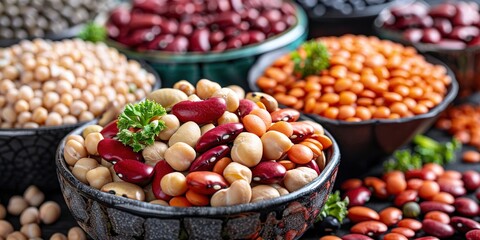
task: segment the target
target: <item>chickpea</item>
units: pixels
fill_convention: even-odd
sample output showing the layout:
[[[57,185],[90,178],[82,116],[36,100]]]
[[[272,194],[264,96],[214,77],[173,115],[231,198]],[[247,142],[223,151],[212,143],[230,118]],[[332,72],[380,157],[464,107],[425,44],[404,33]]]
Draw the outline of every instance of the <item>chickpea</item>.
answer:
[[[85,139],[85,146],[87,150],[87,152],[91,155],[98,155],[97,147],[99,142],[104,139],[103,135],[99,132],[93,132],[89,134],[88,134]]]
[[[252,179],[252,171],[247,167],[243,165],[236,162],[231,162],[231,163],[227,165],[223,172],[223,176],[231,185],[234,181],[239,180],[244,180],[248,182],[249,183],[251,183]]]
[[[234,162],[240,163],[248,167],[252,167],[258,164],[262,158],[263,152],[263,147],[262,142],[258,136],[252,133],[246,132],[242,132],[235,138],[233,146],[231,150],[231,157]]]
[[[54,233],[50,238],[50,240],[67,240],[67,238],[64,234],[60,233]]]
[[[183,142],[177,142],[166,150],[164,156],[165,159],[172,168],[178,171],[184,171],[188,169],[193,161],[195,160],[196,154],[195,150],[189,145]]]
[[[43,124],[46,120],[48,115],[48,111],[44,108],[42,107],[38,107],[40,108],[37,108],[33,111],[32,120],[37,123],[39,124]]]
[[[167,145],[171,146],[175,144],[175,143],[182,142],[187,144],[193,148],[196,144],[201,135],[201,131],[200,128],[197,123],[193,122],[192,120],[181,125],[173,135],[172,134],[169,140]]]
[[[74,166],[79,159],[87,157],[88,153],[86,149],[83,144],[83,140],[82,143],[72,139],[67,141],[64,150],[64,157],[66,161],[70,166]]]
[[[57,202],[51,201],[47,201],[41,205],[39,209],[40,217],[41,221],[45,224],[51,224],[58,220],[60,216],[61,212],[61,209]]]
[[[101,166],[99,166],[86,172],[85,178],[89,185],[97,189],[101,189],[104,185],[113,181],[110,171],[107,167]]]
[[[237,115],[231,112],[225,111],[223,115],[218,119],[218,125],[221,125],[229,123],[235,123],[240,122],[240,121]]]
[[[210,130],[215,128],[215,125],[211,124],[205,124],[205,125],[201,127],[201,135],[203,135]]]
[[[249,203],[252,197],[252,190],[249,183],[244,180],[237,180],[231,184],[229,188],[220,190],[215,193],[211,198],[210,202],[211,206],[215,207],[220,206],[228,206],[245,203]]]
[[[13,232],[8,235],[7,234],[6,240],[26,240],[29,238],[19,231],[14,231],[16,232]]]
[[[166,195],[175,196],[179,196],[184,194],[188,189],[186,178],[182,173],[177,172],[173,172],[166,175],[161,179],[161,183],[162,191],[164,191]]]
[[[20,224],[23,225],[29,224],[31,223],[40,224],[39,211],[36,207],[29,207],[22,212],[20,216]]]
[[[44,201],[45,197],[44,193],[37,187],[33,185],[31,186],[29,186],[25,191],[23,195],[24,199],[28,202],[29,205],[36,207],[40,206],[40,204]]]
[[[88,183],[88,181],[86,177],[87,172],[93,169],[98,167],[98,163],[96,159],[90,158],[85,157],[80,159],[75,163],[75,164],[72,170],[72,174],[79,180],[84,183]]]
[[[8,203],[7,208],[8,213],[14,216],[17,216],[21,214],[28,206],[28,204],[26,200],[21,196],[16,195],[11,197]]]
[[[6,208],[1,204],[0,205],[0,220],[5,219],[7,212]]]
[[[290,170],[288,170],[285,176],[284,181],[285,187],[291,192],[296,191],[315,179],[318,175],[316,171],[310,168],[306,167],[300,167]]]
[[[180,122],[176,116],[172,114],[168,114],[161,117],[161,120],[165,122],[166,128],[160,132],[159,137],[162,140],[169,140],[173,134],[177,131],[180,126]]]
[[[59,113],[55,112],[50,112],[52,113],[49,113],[45,121],[45,126],[57,126],[62,125],[63,120],[61,115]]]
[[[280,197],[280,193],[274,187],[266,185],[259,185],[252,188],[252,196],[251,201],[252,203],[270,199],[278,197]]]
[[[142,152],[142,156],[144,157],[146,164],[153,163],[153,165],[157,162],[161,160],[164,160],[165,153],[168,148],[168,146],[164,143],[159,141],[155,141],[153,145],[150,145],[144,148]]]
[[[14,231],[14,229],[10,222],[4,220],[0,220],[0,237],[5,238]]]

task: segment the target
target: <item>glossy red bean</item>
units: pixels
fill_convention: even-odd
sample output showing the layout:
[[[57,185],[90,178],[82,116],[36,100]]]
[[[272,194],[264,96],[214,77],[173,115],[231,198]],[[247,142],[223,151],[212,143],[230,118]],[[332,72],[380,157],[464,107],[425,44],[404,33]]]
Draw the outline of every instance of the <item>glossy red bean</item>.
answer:
[[[244,129],[243,123],[228,123],[226,124],[220,125],[208,131],[201,136],[196,145],[195,148],[197,152],[203,152],[216,146],[231,143]]]
[[[420,203],[421,212],[424,214],[431,211],[439,211],[444,212],[450,214],[454,212],[455,211],[455,207],[450,205],[438,202],[430,201],[425,201]]]
[[[379,214],[375,211],[374,210],[367,207],[359,206],[355,206],[348,209],[348,213],[347,217],[354,223],[363,222],[361,221],[377,220],[377,222],[380,218]]]
[[[183,22],[179,24],[178,29],[178,34],[185,36],[188,36],[192,34],[193,32],[193,26],[191,24],[184,22]]]
[[[204,52],[210,51],[211,47],[209,40],[209,34],[210,34],[209,30],[204,28],[205,29],[198,29],[194,31],[190,37],[189,46],[189,50],[191,51]]]
[[[227,41],[227,49],[231,49],[240,48],[240,47],[244,45],[243,44],[241,40],[237,38],[232,38]]]
[[[258,107],[253,101],[245,99],[241,99],[239,103],[239,106],[237,110],[237,115],[241,118],[245,117],[247,115],[254,109],[258,108]]]
[[[288,138],[294,143],[299,143],[306,139],[314,134],[315,130],[312,125],[309,124],[304,122],[290,122],[291,128],[292,126],[293,131],[292,135]],[[273,112],[272,115],[273,117]]]
[[[460,198],[455,199],[454,206],[457,213],[463,216],[470,217],[478,216],[477,215],[479,211],[479,207],[477,203],[473,200],[469,198],[463,197],[458,197]]]
[[[127,25],[130,21],[130,13],[128,9],[124,7],[120,7],[115,9],[110,13],[110,21],[117,26],[123,26]]]
[[[456,197],[462,196],[466,194],[466,189],[462,186],[460,186],[453,181],[450,182],[446,181],[442,181],[444,182],[439,182],[440,190],[442,192],[446,192]]]
[[[377,221],[364,221],[359,223],[358,223],[351,227],[350,232],[353,233],[361,234],[369,236],[377,236],[381,234],[387,232],[388,228],[384,223]]]
[[[171,112],[174,115],[182,122],[194,121],[196,123],[200,125],[214,122],[223,115],[226,110],[226,103],[225,99],[217,97],[213,97],[202,101],[192,101],[188,100],[182,101],[176,104],[172,107]]]
[[[411,229],[414,231],[417,231],[421,229],[422,227],[422,223],[414,219],[407,218],[405,219],[400,220],[397,224],[398,227],[403,227]]]
[[[477,171],[471,170],[467,170],[469,171],[465,171],[462,175],[462,179],[464,183],[465,187],[468,191],[474,191],[479,188],[480,188],[480,173]]]
[[[264,161],[266,162],[261,162],[256,166],[252,169],[252,181],[255,182],[266,184],[270,184],[277,183],[281,182],[285,176],[286,172],[286,168],[281,164],[273,161]]]
[[[103,128],[100,132],[104,138],[114,138],[117,134],[119,130],[118,129],[117,124],[118,120],[114,120],[103,127]]]
[[[447,238],[452,236],[456,232],[455,231],[452,226],[434,220],[428,219],[424,219],[422,223],[422,230],[426,233],[433,236],[440,238]]]
[[[472,219],[463,217],[455,216],[451,218],[451,222],[450,224],[458,231],[462,233],[465,233],[471,230],[478,229],[480,229],[480,223]]]
[[[128,159],[140,161],[143,159],[142,154],[134,152],[132,148],[123,144],[123,143],[117,140],[108,138],[103,138],[98,144],[97,149],[100,156],[107,161],[115,163],[116,162]]]
[[[405,171],[405,175],[406,179],[410,179],[415,178],[423,180],[432,180],[432,181],[436,179],[436,175],[433,171],[426,169],[414,169],[406,172]]]
[[[267,38],[266,37],[264,33],[260,31],[253,30],[248,32],[249,38],[249,44],[258,43],[263,41]]]
[[[425,237],[415,238],[415,240],[440,240],[439,238],[432,236],[423,236]]]
[[[218,25],[221,27],[233,26],[241,23],[241,17],[238,13],[230,11],[226,11],[228,12],[223,12],[216,16],[216,17],[213,23]]]
[[[437,29],[433,28],[427,28],[423,30],[422,42],[431,43],[438,43],[441,39],[441,35],[439,31]]]
[[[342,235],[342,240],[373,240],[373,238],[371,238],[362,234],[347,234],[343,236]]]
[[[475,37],[479,35],[479,30],[477,27],[473,26],[455,26],[449,36],[454,39],[460,40],[465,42],[469,42],[470,41]]]
[[[412,230],[412,229],[404,227],[396,227],[391,230],[391,232],[396,233],[402,234],[404,236],[408,238],[411,238],[415,236],[415,231]]]
[[[403,215],[402,211],[394,207],[388,207],[379,212],[380,220],[382,222],[386,225],[389,226],[395,225],[396,224],[402,219]]]
[[[223,189],[228,187],[228,182],[224,179],[222,175],[213,172],[205,171],[199,171],[197,172],[193,172],[189,173],[186,177],[187,185],[189,189],[200,194],[211,195],[218,191],[218,190]]]
[[[416,42],[420,42],[423,37],[423,32],[421,29],[415,28],[411,28],[413,29],[408,29],[403,32],[402,34],[403,38],[411,42],[416,43]]]
[[[441,3],[430,8],[428,14],[433,17],[445,18],[446,19],[452,18],[456,14],[457,10],[456,10],[455,6],[449,3]]]
[[[478,12],[471,8],[470,4],[466,2],[458,2],[456,5],[456,13],[452,20],[452,21],[455,25],[468,26],[472,25],[479,22],[480,18],[480,16]]]
[[[208,150],[204,153],[199,156],[194,160],[190,166],[189,170],[190,172],[199,171],[212,171],[214,166],[218,160],[222,159],[222,158],[227,156],[230,152],[230,147],[226,145],[219,145]]]
[[[163,50],[180,53],[187,52],[189,44],[189,42],[187,38],[183,36],[178,36],[174,38],[173,41],[168,44]]]
[[[408,240],[408,238],[401,234],[397,233],[390,232],[392,233],[388,233],[384,235],[383,240]]]
[[[152,191],[154,195],[157,199],[160,199],[166,201],[168,201],[173,197],[166,194],[162,191],[161,184],[161,179],[166,175],[175,171],[166,161],[162,160],[157,163],[154,168],[154,175],[152,183]]]
[[[151,27],[160,25],[163,21],[162,17],[159,16],[154,14],[136,13],[130,15],[130,20],[128,24],[130,29],[140,29],[151,28]]]
[[[162,50],[166,48],[169,44],[175,40],[175,38],[173,35],[169,34],[159,34],[161,35],[157,35],[154,40],[149,43],[148,42],[147,49],[156,50]]]
[[[113,167],[118,177],[123,180],[127,182],[132,183],[143,186],[149,183],[152,178],[154,174],[154,168],[148,165],[143,163],[136,160],[124,159],[124,160],[117,162]]]
[[[349,207],[356,206],[361,206],[365,205],[366,202],[368,202],[371,196],[371,193],[369,189],[365,187],[361,187],[354,189],[350,190],[345,193],[345,197],[348,197],[349,199]]]
[[[350,178],[352,179],[348,179],[343,182],[342,181],[341,187],[340,185],[341,190],[346,191],[357,188],[361,186],[362,186],[362,180],[361,180],[357,178]]]
[[[447,19],[441,18],[438,18],[434,19],[434,27],[443,35],[447,35],[451,33],[453,28],[451,22]]]
[[[321,172],[321,171],[316,161],[314,160],[313,160],[308,163],[304,165],[302,165],[302,166],[310,168],[316,171],[319,176]]]
[[[402,207],[405,203],[410,202],[417,202],[418,200],[418,192],[415,190],[406,190],[402,192],[395,197],[394,202],[395,206],[400,207]]]
[[[300,112],[294,109],[288,108],[282,108],[284,109],[279,109],[271,113],[272,121],[272,123],[279,122],[277,121],[295,122],[299,119],[300,115]]]
[[[209,40],[211,45],[216,45],[224,40],[225,36],[225,34],[221,31],[214,31],[213,33],[212,31],[209,37]]]
[[[466,240],[480,240],[480,230],[476,229],[478,230],[472,230],[468,232],[465,234]]]

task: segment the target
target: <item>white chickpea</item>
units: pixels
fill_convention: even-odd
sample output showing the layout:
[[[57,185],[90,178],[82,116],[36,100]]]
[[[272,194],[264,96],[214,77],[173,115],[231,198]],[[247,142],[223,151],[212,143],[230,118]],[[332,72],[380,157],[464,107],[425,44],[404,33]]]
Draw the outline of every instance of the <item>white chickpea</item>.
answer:
[[[28,102],[22,99],[21,99],[17,101],[14,106],[15,111],[18,113],[22,112],[27,111],[29,110],[29,106]]]
[[[85,78],[79,77],[78,77],[73,85],[74,88],[83,89],[85,89],[87,85],[87,80]]]
[[[71,83],[66,80],[59,80],[57,83],[57,91],[60,95],[61,94],[67,93],[71,91],[72,87]]]
[[[73,88],[70,93],[74,100],[77,100],[81,98],[81,90],[77,88]]]
[[[84,121],[89,121],[94,119],[95,118],[94,114],[88,111],[84,111],[79,115],[78,120],[83,122]]]
[[[71,94],[67,93],[62,93],[64,94],[61,94],[60,98],[60,102],[67,106],[70,106],[72,104],[73,100],[73,98]]]
[[[27,122],[23,124],[23,128],[38,128],[39,126],[40,125],[34,122]],[[3,129],[3,126],[2,127]]]
[[[99,115],[103,112],[105,111],[106,104],[104,102],[100,101],[94,101],[89,104],[88,110],[93,113],[93,114],[98,116]]]
[[[78,121],[76,117],[71,115],[65,115],[67,116],[63,116],[63,122],[65,125],[72,124],[76,124]]]
[[[95,97],[94,96],[91,92],[87,90],[84,90],[82,91],[81,100],[87,104],[91,103],[92,102],[93,102]]]
[[[43,124],[45,122],[47,118],[48,112],[45,108],[41,107],[39,107],[34,110],[33,109],[32,120],[35,122],[39,124]]]
[[[14,79],[18,78],[19,74],[19,72],[17,68],[13,66],[6,66],[2,71],[4,78],[10,79]]]
[[[34,73],[30,71],[26,71],[21,74],[21,76],[20,81],[25,84],[31,84],[34,80]]]
[[[17,122],[21,124],[24,124],[30,121],[31,121],[32,117],[32,113],[30,112],[26,111],[24,112],[20,112],[17,116]]]
[[[28,85],[24,85],[20,87],[19,90],[18,96],[20,99],[27,100],[27,101],[33,98],[34,97],[34,93],[33,89],[29,86]]]
[[[50,112],[52,113],[49,113],[45,121],[45,125],[48,126],[57,126],[62,125],[62,121],[63,121],[62,117],[59,113],[55,112]]]
[[[0,94],[0,108],[4,107],[7,101],[5,97],[6,96],[1,96]]]
[[[0,84],[0,93],[6,94],[9,89],[15,88],[15,84],[9,79],[4,79]]]
[[[88,106],[83,102],[79,100],[74,100],[71,105],[70,108],[70,112],[75,116],[77,116],[81,114],[82,112],[87,110]]]
[[[58,84],[54,81],[47,81],[43,83],[42,87],[42,91],[45,92],[56,91],[57,85]]]
[[[9,107],[4,107],[2,111],[2,116],[1,116],[4,121],[8,123],[14,123],[17,117],[17,114],[13,108]]]
[[[35,69],[35,74],[34,74],[36,79],[40,81],[45,81],[49,79],[50,77],[50,70],[48,67],[44,66],[40,66]],[[43,64],[41,60],[43,59],[37,59],[37,63],[39,64]],[[47,61],[48,63],[48,60]]]
[[[12,103],[17,101],[18,97],[18,92],[19,92],[16,88],[12,88],[7,91],[6,96],[7,100]]]
[[[58,93],[51,91],[53,92],[48,92],[45,94],[44,95],[43,100],[43,104],[47,109],[51,109],[56,104],[60,101],[60,97],[58,94]]]
[[[42,100],[40,98],[36,97],[34,98],[33,98],[29,101],[30,111],[35,111],[33,110],[37,109],[42,106]]]

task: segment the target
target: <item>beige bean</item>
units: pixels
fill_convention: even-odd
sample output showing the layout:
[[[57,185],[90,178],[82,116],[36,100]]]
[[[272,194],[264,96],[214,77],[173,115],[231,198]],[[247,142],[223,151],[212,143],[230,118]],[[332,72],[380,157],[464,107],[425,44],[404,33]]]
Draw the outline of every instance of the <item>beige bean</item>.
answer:
[[[0,237],[6,238],[6,237],[14,231],[14,229],[10,222],[9,222],[5,220],[0,220]]]
[[[244,180],[248,182],[249,183],[251,183],[252,177],[252,171],[247,167],[239,163],[235,162],[231,162],[231,163],[227,165],[223,172],[223,176],[231,185],[234,181],[239,180]]]
[[[69,230],[67,236],[68,236],[68,240],[87,240],[85,232],[79,227],[74,227],[70,229]]]
[[[324,129],[322,125],[316,122],[308,120],[305,120],[300,122],[304,122],[307,123],[312,126],[313,126],[316,134],[324,135]]]
[[[88,171],[95,168],[99,166],[98,161],[92,158],[81,158],[81,159],[77,161],[73,168],[72,173],[78,180],[84,183],[88,183],[87,178],[86,180],[86,175]]]
[[[160,139],[165,141],[170,139],[173,134],[177,131],[180,126],[180,122],[176,116],[172,114],[168,114],[161,117],[161,120],[164,121],[166,128],[161,131],[158,136],[159,136]]]
[[[186,94],[180,90],[171,88],[163,88],[154,91],[148,94],[146,98],[149,100],[152,100],[162,105],[165,109],[169,110],[172,106],[181,101],[187,100],[188,98],[187,94]]]
[[[181,80],[177,82],[173,85],[174,90],[175,89],[177,89],[183,92],[189,96],[195,93],[195,87],[189,82],[185,80]]]
[[[152,185],[151,183],[143,187],[143,190],[145,194],[145,201],[148,202],[155,200],[156,200],[156,198],[153,192]]]
[[[240,121],[237,115],[233,113],[226,111],[224,113],[217,121],[219,126],[220,125],[221,125],[229,123],[236,123],[240,122]]]
[[[315,159],[317,160],[315,160],[317,164],[320,171],[321,171],[325,168],[326,164],[326,157],[323,151],[322,151],[320,155]]]
[[[193,101],[201,101],[202,99],[197,96],[199,95],[193,94],[188,96],[188,100]]]
[[[106,160],[102,158],[100,161],[101,161],[100,164],[105,167],[109,168],[114,165],[108,161],[106,161]]]
[[[144,148],[142,152],[142,156],[144,157],[146,165],[147,164],[153,166],[160,160],[164,160],[164,156],[166,151],[168,148],[167,144],[164,143],[159,141],[155,141],[153,145],[150,145]]]
[[[0,205],[0,220],[5,219],[7,212],[6,208],[1,204]]]
[[[69,134],[66,138],[66,142],[68,142],[70,140],[74,140],[82,144],[83,146],[84,142],[84,138],[80,135],[74,134],[70,135]]]
[[[252,195],[252,190],[249,183],[244,180],[237,180],[231,184],[229,188],[220,190],[215,193],[211,198],[210,202],[211,206],[215,207],[222,206],[230,206],[240,204],[249,203],[251,199]]]
[[[231,152],[231,157],[233,161],[244,165],[248,167],[252,167],[257,165],[262,159],[263,151],[262,142],[258,136],[252,133],[246,132],[242,132],[235,138]]]
[[[298,190],[309,183],[315,179],[318,175],[316,171],[310,168],[306,167],[300,167],[290,170],[288,170],[285,176],[284,180],[284,184],[287,190],[291,192]]]
[[[26,240],[28,239],[24,234],[19,231],[14,231],[16,232],[13,232],[6,237],[6,240]]]
[[[37,238],[41,237],[41,230],[38,224],[32,223],[31,224],[23,225],[20,230],[20,232],[30,239],[31,238]]]
[[[109,167],[108,166],[113,182],[124,182],[123,180],[119,178],[119,177],[116,173],[113,167],[113,165]]]
[[[39,210],[35,207],[29,207],[22,212],[20,216],[20,224],[23,225],[34,223],[38,224],[40,223]]]
[[[86,179],[89,185],[94,188],[99,189],[101,189],[104,185],[113,181],[110,171],[107,167],[101,166],[99,166],[95,168],[90,170],[86,173]]]
[[[84,144],[87,151],[90,155],[98,155],[97,147],[99,142],[104,139],[103,135],[99,132],[91,132],[93,133],[89,133],[85,138],[85,142]]]
[[[222,88],[213,93],[212,97],[220,97],[226,100],[227,111],[234,113],[238,108],[239,106],[239,98],[237,94],[231,89],[227,88]]]
[[[221,88],[220,84],[217,83],[209,80],[207,79],[200,79],[196,84],[196,92],[198,96],[202,99],[206,99],[211,97],[217,90],[221,89]]]
[[[262,135],[261,139],[263,147],[264,156],[263,157],[268,160],[277,160],[284,156],[287,151],[294,145],[288,137],[284,134],[277,131],[269,131]]]
[[[165,201],[160,199],[156,199],[156,200],[151,201],[148,203],[155,204],[166,206],[169,206],[168,202]]]
[[[54,233],[50,238],[50,240],[68,240],[67,236],[63,235],[65,234],[59,233]]]
[[[215,128],[215,125],[210,123],[208,124],[203,125],[200,129],[201,129],[201,135],[205,134],[205,133],[214,128]]]
[[[113,194],[117,196],[124,197],[136,200],[143,201],[145,200],[145,194],[142,188],[137,185],[131,183],[125,182],[114,182],[104,185],[101,189],[101,191]]]
[[[45,224],[51,224],[57,221],[59,218],[61,214],[61,209],[58,203],[57,203],[53,201],[47,201],[40,206],[39,211],[41,221]]]
[[[245,98],[250,100],[256,103],[256,102],[260,102],[264,104],[268,112],[272,112],[278,109],[278,104],[277,100],[273,97],[265,93],[257,92],[249,92],[245,97]]]
[[[199,125],[192,121],[190,121],[181,125],[178,129],[171,137],[169,140],[168,145],[171,146],[178,142],[182,142],[187,144],[193,147],[195,146],[201,136],[201,131]]]
[[[178,142],[176,143],[166,150],[165,155],[165,159],[172,168],[178,171],[184,171],[188,169],[193,161],[195,160],[196,154],[195,149],[189,145],[183,142]]]
[[[287,189],[283,187],[278,184],[273,184],[269,185],[271,186],[277,190],[279,192],[280,196],[286,195],[290,193]]]
[[[228,86],[227,87],[227,88],[232,89],[237,95],[239,99],[244,99],[245,97],[245,90],[241,87],[237,85],[230,85]]]
[[[161,180],[161,187],[163,192],[168,195],[173,196],[179,196],[184,194],[188,189],[187,183],[186,182],[186,178],[182,173],[176,172],[171,172],[173,173],[166,174]]]
[[[8,213],[14,216],[18,216],[19,215],[28,207],[28,203],[27,202],[22,196],[16,195],[10,198],[8,203],[7,208]]]
[[[79,159],[84,158],[88,156],[88,153],[86,149],[83,144],[77,141],[72,139],[73,140],[68,140],[64,148],[64,158],[68,165],[73,166],[74,166]]]
[[[87,136],[91,133],[98,133],[102,131],[103,129],[103,127],[99,125],[90,125],[86,127],[85,127],[83,131],[82,130],[82,135],[85,140]]]
[[[252,203],[270,199],[275,198],[280,196],[279,190],[278,192],[274,187],[267,185],[259,185],[252,188],[252,196],[251,201]]]

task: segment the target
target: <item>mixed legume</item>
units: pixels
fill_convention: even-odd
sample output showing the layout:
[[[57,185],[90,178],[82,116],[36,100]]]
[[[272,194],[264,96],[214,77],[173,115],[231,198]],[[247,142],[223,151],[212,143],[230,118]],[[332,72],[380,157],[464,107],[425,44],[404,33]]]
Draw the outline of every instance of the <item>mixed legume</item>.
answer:
[[[52,42],[38,39],[33,41],[24,41],[16,45],[0,50],[0,128],[36,128],[42,126],[54,126],[72,124],[93,119],[106,111],[111,104],[117,104],[122,106],[126,103],[137,101],[150,92],[155,81],[155,77],[142,68],[138,62],[130,60],[116,50],[103,44],[94,44],[77,40],[66,40],[59,42]]]
[[[450,84],[451,78],[446,73],[446,68],[440,65],[433,65],[428,62],[411,47],[406,47],[393,42],[372,37],[346,35],[341,37],[327,37],[317,39],[325,44],[328,50],[330,67],[316,75],[310,75],[301,80],[294,72],[294,65],[290,53],[281,57],[265,70],[264,75],[258,78],[256,83],[262,91],[272,95],[279,103],[307,113],[317,114],[324,117],[348,121],[362,121],[372,119],[393,119],[413,116],[426,113],[442,101]],[[306,53],[300,48],[299,53],[305,57]]]
[[[315,179],[327,164],[324,152],[332,145],[332,141],[325,135],[321,126],[313,122],[299,121],[299,112],[293,109],[279,109],[276,100],[266,94],[249,93],[243,100],[244,92],[239,95],[230,88],[222,88],[216,83],[203,79],[196,84],[196,88],[185,82],[175,85],[178,89],[160,89],[147,95],[147,100],[152,99],[169,109],[166,115],[152,117],[151,121],[165,120],[165,128],[158,134],[154,143],[137,152],[130,147],[122,144],[116,137],[118,130],[116,121],[103,127],[89,126],[84,129],[82,135],[72,135],[68,137],[64,149],[64,157],[74,176],[82,182],[102,191],[129,198],[158,204],[182,207],[191,206],[224,206],[261,201],[281,196],[297,190]],[[237,117],[227,122],[219,121],[227,112]],[[96,141],[86,141],[93,136]],[[193,98],[202,100],[191,101],[187,99]]]

